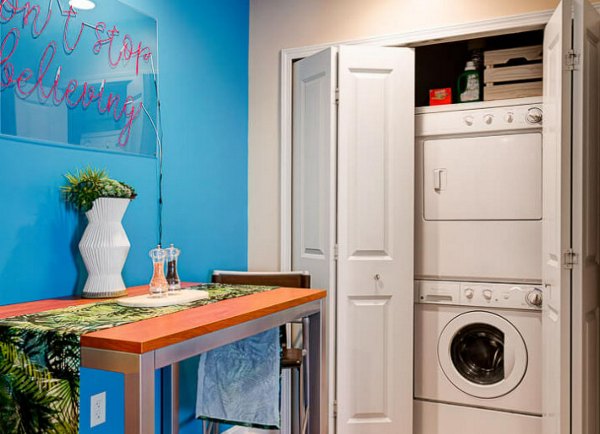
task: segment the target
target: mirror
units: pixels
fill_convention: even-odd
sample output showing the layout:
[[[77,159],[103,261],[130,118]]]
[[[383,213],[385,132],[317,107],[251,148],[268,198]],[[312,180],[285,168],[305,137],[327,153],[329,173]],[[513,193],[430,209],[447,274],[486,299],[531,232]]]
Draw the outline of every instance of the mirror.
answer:
[[[150,156],[156,156],[157,95],[157,20],[117,0],[70,0],[71,5],[65,0],[2,0],[0,8],[0,134],[37,142],[69,145]]]

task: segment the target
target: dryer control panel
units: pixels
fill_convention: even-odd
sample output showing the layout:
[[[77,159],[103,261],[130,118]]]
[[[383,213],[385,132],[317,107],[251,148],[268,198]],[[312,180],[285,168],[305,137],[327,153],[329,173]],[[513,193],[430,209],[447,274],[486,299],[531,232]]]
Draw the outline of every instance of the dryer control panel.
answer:
[[[511,131],[541,129],[543,122],[543,107],[540,100],[530,99],[525,103],[508,105],[499,103],[498,101],[444,106],[434,106],[421,109],[416,113],[416,137],[461,134],[485,134],[498,131]]]
[[[423,280],[415,282],[416,292],[415,303],[447,304],[466,306],[504,308],[536,310],[541,310],[543,302],[543,294],[541,286],[522,284],[507,284],[476,282],[432,281]]]

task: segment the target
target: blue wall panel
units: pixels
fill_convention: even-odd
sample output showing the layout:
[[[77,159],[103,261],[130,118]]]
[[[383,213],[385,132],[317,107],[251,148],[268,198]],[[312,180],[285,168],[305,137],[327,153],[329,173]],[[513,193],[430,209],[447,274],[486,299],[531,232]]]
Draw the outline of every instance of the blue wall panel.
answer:
[[[33,144],[21,141],[0,139],[0,162],[1,166],[0,197],[3,210],[0,214],[0,305],[75,294],[80,292],[85,280],[86,272],[78,252],[78,243],[86,223],[85,217],[67,209],[58,189],[64,182],[63,173],[88,165],[108,169],[111,176],[125,181],[135,186],[140,196],[131,202],[124,219],[124,225],[131,243],[131,249],[124,272],[124,278],[127,284],[138,284],[148,279],[147,248],[154,243],[157,224],[156,205],[155,159]]]
[[[179,271],[182,279],[188,281],[206,281],[214,268],[246,269],[247,263],[247,204],[248,0],[197,1],[128,0],[128,4],[158,18],[159,78],[162,105],[164,140],[164,243],[175,243],[182,251]],[[107,169],[111,176],[134,185],[140,196],[132,202],[124,218],[124,225],[131,242],[131,249],[124,271],[124,279],[129,286],[146,283],[152,273],[147,252],[156,242],[157,220],[155,159],[37,144],[15,139],[0,139],[0,198],[2,205],[0,216],[0,305],[80,293],[86,273],[76,248],[85,224],[84,218],[66,208],[57,189],[63,182],[62,174],[87,165]],[[122,376],[82,370],[82,433],[122,432]],[[190,361],[182,367],[183,387],[181,398],[182,434],[198,432],[199,423],[193,419],[196,381],[196,361]],[[89,402],[91,394],[107,389],[108,422],[94,429],[89,429]]]

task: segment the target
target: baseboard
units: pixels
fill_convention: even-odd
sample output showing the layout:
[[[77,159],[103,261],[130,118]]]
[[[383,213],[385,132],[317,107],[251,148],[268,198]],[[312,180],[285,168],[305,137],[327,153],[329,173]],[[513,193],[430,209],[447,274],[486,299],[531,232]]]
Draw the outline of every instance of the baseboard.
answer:
[[[225,434],[275,434],[281,432],[277,430],[265,430],[250,428],[239,426],[235,426],[222,433]]]
[[[238,426],[234,426],[223,433],[224,434],[243,434],[248,432],[250,430],[247,428]]]

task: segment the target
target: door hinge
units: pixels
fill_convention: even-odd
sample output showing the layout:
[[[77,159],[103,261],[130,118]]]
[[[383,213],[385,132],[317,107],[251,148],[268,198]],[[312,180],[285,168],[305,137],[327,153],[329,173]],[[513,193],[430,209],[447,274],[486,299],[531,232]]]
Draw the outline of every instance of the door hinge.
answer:
[[[579,69],[580,61],[581,54],[573,49],[569,49],[571,50],[568,50],[565,56],[565,66],[566,70],[570,70],[570,71]]]
[[[339,249],[338,248],[338,244],[335,244],[333,250],[333,256],[334,260],[338,261],[338,253]]]
[[[333,403],[333,417],[336,418],[337,418],[337,414],[338,410],[337,400],[334,400]]]
[[[569,248],[563,252],[563,268],[569,269],[573,269],[575,265],[579,264],[578,263],[578,254],[573,251],[574,250]]]
[[[338,106],[339,105],[340,93],[339,88],[336,88],[335,93],[335,102]]]

